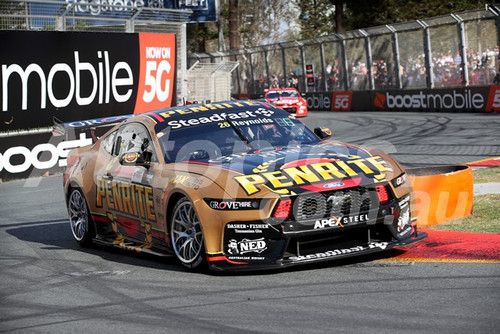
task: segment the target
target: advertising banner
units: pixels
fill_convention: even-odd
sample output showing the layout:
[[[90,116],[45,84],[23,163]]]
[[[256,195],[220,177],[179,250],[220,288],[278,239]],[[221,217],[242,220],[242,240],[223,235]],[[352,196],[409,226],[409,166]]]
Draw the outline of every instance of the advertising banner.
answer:
[[[92,144],[92,140],[88,134],[82,132],[75,138],[63,141],[64,137],[55,137],[50,133],[46,133],[18,136],[14,136],[0,139],[0,180],[4,181],[14,179],[22,179],[30,177],[38,177],[47,172],[52,173],[57,172],[61,172],[67,164],[67,155],[71,149]]]
[[[162,9],[187,10],[193,11],[186,22],[205,22],[218,20],[217,9],[217,0],[53,0],[49,5],[46,3],[30,3],[30,13],[34,17],[31,21],[31,25],[37,27],[43,26],[44,21],[37,18],[49,15],[48,11],[53,10],[53,15],[66,10],[65,4],[74,4],[66,14],[76,17],[90,17],[100,19],[95,21],[89,20],[85,21],[87,25],[117,25],[113,19],[125,19],[129,18],[139,9],[144,9],[147,16],[147,20],[164,22],[177,20],[175,13],[167,11],[162,11]],[[57,1],[62,5],[57,7]]]
[[[459,88],[408,90],[382,91],[376,91],[372,93],[371,102],[373,106],[371,110],[398,111],[430,111],[453,112],[483,112],[492,107],[487,105],[490,93],[490,87],[469,87],[467,88]]]
[[[2,31],[0,35],[0,40],[3,50],[0,54],[0,132],[47,127],[52,125],[54,116],[66,122],[71,121],[143,112],[164,107],[170,107],[175,100],[176,50],[175,35],[146,33],[131,34],[111,33]]]
[[[415,112],[422,111],[457,112],[500,112],[500,85],[493,86],[458,88],[441,88],[433,89],[405,90],[365,91],[345,91],[305,93],[310,111],[411,111]]]

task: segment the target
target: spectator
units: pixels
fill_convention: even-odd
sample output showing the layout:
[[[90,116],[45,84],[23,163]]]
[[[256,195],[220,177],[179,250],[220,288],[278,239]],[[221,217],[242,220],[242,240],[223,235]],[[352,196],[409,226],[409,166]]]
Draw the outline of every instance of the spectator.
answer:
[[[500,84],[500,67],[496,74],[494,78],[493,83],[497,85]]]

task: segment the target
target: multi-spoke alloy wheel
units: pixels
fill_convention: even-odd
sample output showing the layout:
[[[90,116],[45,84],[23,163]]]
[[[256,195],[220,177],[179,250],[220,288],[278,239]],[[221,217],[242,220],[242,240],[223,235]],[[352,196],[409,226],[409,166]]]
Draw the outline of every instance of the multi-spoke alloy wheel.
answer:
[[[171,237],[173,249],[177,257],[183,265],[191,269],[197,268],[203,261],[204,256],[203,245],[203,236],[199,220],[192,204],[188,199],[184,197],[177,202],[174,208],[171,218]]]
[[[79,189],[73,189],[70,194],[68,202],[68,209],[70,220],[70,226],[74,237],[76,241],[82,245],[87,245],[91,243],[93,236],[93,225],[90,219],[87,203],[83,195]]]

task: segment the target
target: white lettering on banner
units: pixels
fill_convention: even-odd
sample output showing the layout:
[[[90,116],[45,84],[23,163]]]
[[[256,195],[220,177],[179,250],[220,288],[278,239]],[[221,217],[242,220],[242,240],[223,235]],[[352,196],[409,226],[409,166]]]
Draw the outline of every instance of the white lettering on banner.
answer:
[[[68,105],[72,99],[75,92],[75,80],[70,66],[66,64],[58,63],[53,66],[49,73],[48,77],[47,84],[50,88],[48,91],[49,99],[54,106],[55,107],[60,108]],[[52,89],[54,77],[57,72],[65,72],[69,80],[69,90],[68,94],[65,98],[61,99],[57,99]],[[24,92],[26,91],[23,86],[23,110],[27,109],[26,108],[27,96]],[[45,96],[42,88],[42,102],[41,109],[45,109],[46,106],[45,101]],[[23,84],[28,82],[23,80]],[[3,91],[8,91],[5,87]],[[44,83],[42,80],[42,86]]]
[[[349,97],[350,96],[338,94],[340,95],[336,95],[335,100],[335,109],[347,109],[349,106]]]
[[[484,97],[480,93],[473,94],[469,89],[465,89],[463,94],[459,93],[455,90],[450,94],[442,94],[438,93],[432,94],[425,94],[421,91],[417,94],[401,95],[386,93],[386,104],[387,108],[426,108],[449,109],[460,109],[464,108],[469,109],[473,108],[476,109],[482,109],[485,105]]]
[[[71,149],[92,144],[92,139],[86,137],[85,133],[81,133],[78,140],[64,141],[55,146],[50,143],[43,143],[36,146],[30,151],[28,148],[21,146],[12,147],[8,149],[2,154],[0,154],[0,172],[4,169],[8,172],[13,174],[25,172],[32,166],[35,168],[40,170],[52,168],[58,163],[60,167],[65,167],[67,164],[67,155]],[[11,158],[16,155],[20,155],[24,156],[24,162],[14,166],[11,162]],[[50,159],[42,161],[39,160],[39,154],[46,152],[50,154]]]
[[[307,97],[307,103],[309,107],[309,108],[318,109],[324,109],[329,110],[330,108],[330,98],[327,96],[322,95],[324,94],[315,94]]]
[[[47,96],[53,107],[60,108],[67,107],[75,97],[77,104],[81,106],[91,105],[98,94],[98,104],[109,103],[111,94],[115,101],[122,103],[129,100],[133,91],[130,87],[123,95],[118,92],[118,87],[129,87],[133,86],[133,74],[130,65],[125,62],[117,62],[113,67],[110,63],[108,51],[97,51],[98,60],[97,67],[90,62],[81,61],[79,51],[74,51],[74,73],[70,65],[63,63],[56,63],[49,69],[47,77],[40,65],[34,63],[29,65],[24,69],[17,64],[2,64],[2,111],[8,111],[9,101],[9,81],[18,77],[22,84],[21,110],[28,110],[28,97],[29,79],[35,77],[40,83],[40,109],[47,109]],[[68,78],[69,82],[67,96],[56,96],[54,89],[54,83],[56,75],[59,80],[63,77]],[[83,74],[86,78],[90,73],[91,91],[88,96],[82,96],[81,83],[88,80],[82,80]],[[165,71],[170,72],[170,64],[161,62],[157,69],[156,80]],[[168,95],[169,83],[163,92],[160,87],[156,87],[158,96]]]
[[[165,80],[164,90],[163,88],[162,90],[161,79],[164,71],[169,74],[171,70],[171,66],[169,62],[165,60],[160,61],[162,62],[152,61],[146,61],[145,85],[150,86],[150,90],[145,90],[143,96],[143,102],[149,103],[153,101],[156,97],[160,102],[164,102],[168,99],[170,90],[170,80]]]
[[[171,57],[171,48],[167,47],[146,47],[146,57],[149,59],[170,59]]]
[[[146,61],[145,86],[150,86],[149,90],[146,89],[143,94],[143,102],[149,103],[156,99],[161,102],[165,102],[169,97],[171,83],[169,79],[162,81],[163,73],[170,74],[172,68],[170,62],[166,60],[171,58],[171,48],[167,47],[146,47],[146,59],[155,59]],[[158,62],[156,59],[162,60]]]
[[[496,89],[494,95],[493,100],[492,107],[496,109],[500,108],[500,89]]]
[[[92,15],[97,16],[104,13],[123,12],[130,11],[134,9],[133,7],[139,8],[145,6],[145,0],[66,0],[67,3],[73,3],[77,4],[73,8],[76,13],[89,13]]]

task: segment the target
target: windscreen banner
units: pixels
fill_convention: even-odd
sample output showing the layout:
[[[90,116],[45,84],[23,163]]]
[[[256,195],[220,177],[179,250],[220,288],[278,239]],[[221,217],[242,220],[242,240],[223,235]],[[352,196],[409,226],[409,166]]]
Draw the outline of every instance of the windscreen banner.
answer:
[[[144,112],[172,106],[175,100],[176,92],[175,82],[176,74],[176,38],[174,34],[139,33],[133,34],[113,33],[2,31],[0,35],[2,50],[0,54],[0,133],[38,128],[48,127],[52,125],[54,116],[65,122]]]
[[[427,111],[450,112],[500,112],[500,85],[477,87],[423,89],[411,90],[356,91],[315,92],[305,94],[310,111],[401,111],[423,112]]]

